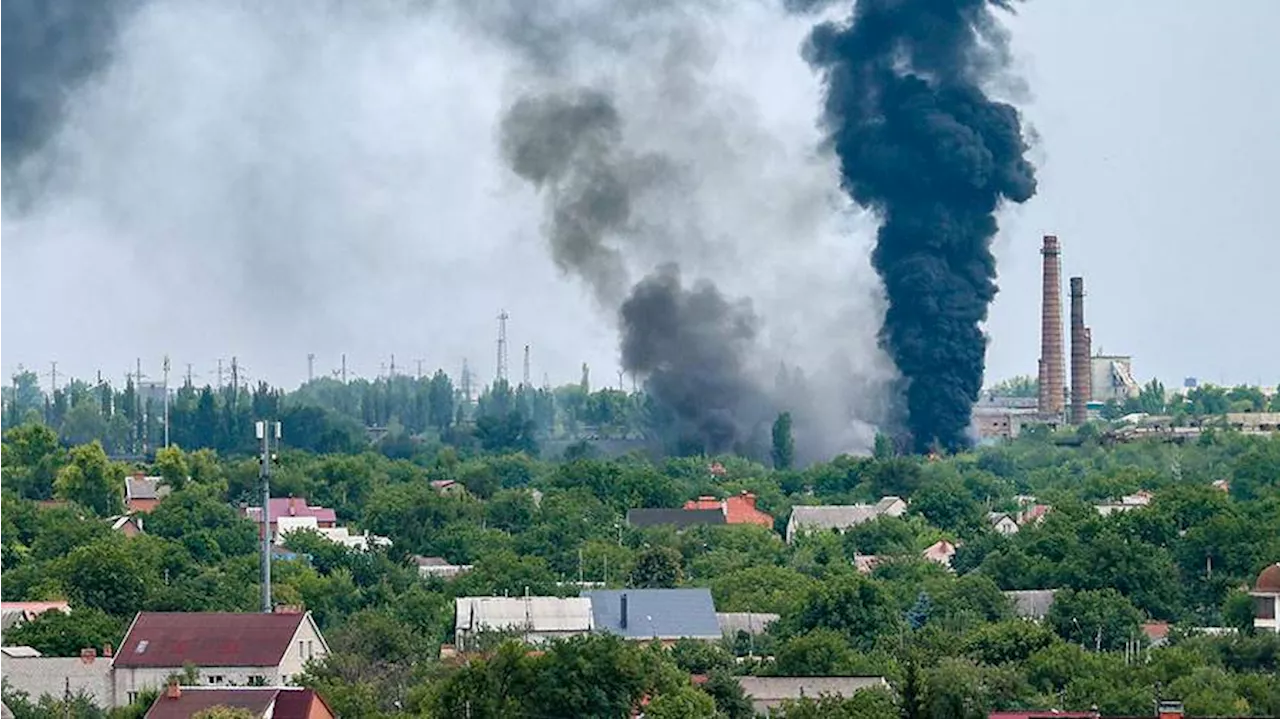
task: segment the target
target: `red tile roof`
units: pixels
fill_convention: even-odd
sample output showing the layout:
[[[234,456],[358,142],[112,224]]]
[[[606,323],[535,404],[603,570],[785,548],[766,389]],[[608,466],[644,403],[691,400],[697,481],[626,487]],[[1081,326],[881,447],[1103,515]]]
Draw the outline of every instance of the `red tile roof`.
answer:
[[[284,497],[282,498],[271,498],[269,504],[270,518],[273,524],[282,516],[309,517],[315,517],[318,524],[327,523],[336,523],[336,514],[332,508],[313,506],[308,506],[305,497]],[[260,521],[261,511],[260,507],[250,507],[245,510],[247,517],[256,521]]]
[[[682,508],[686,510],[722,510],[725,514],[727,524],[755,524],[768,527],[773,527],[773,517],[755,508],[755,495],[745,491],[741,495],[731,496],[724,500],[709,496],[702,496],[694,500],[689,500]]]
[[[309,616],[298,613],[158,613],[142,612],[137,615],[114,659],[114,665],[124,667],[181,667],[187,663],[210,667],[268,667],[278,665],[302,622]]]
[[[262,716],[274,700],[273,719],[306,719],[313,716],[311,709],[317,704],[324,710],[313,714],[318,717],[333,716],[332,712],[320,697],[312,689],[292,688],[226,688],[182,687],[178,698],[171,698],[163,691],[145,715],[145,719],[187,719],[194,713],[217,706],[249,709],[256,716]]]

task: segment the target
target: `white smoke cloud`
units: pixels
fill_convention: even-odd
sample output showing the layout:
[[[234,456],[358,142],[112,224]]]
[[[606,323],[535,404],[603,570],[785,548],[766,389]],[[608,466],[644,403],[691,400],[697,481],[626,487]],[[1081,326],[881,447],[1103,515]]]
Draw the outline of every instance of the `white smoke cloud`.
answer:
[[[874,341],[882,313],[877,282],[866,261],[870,235],[840,195],[833,160],[819,150],[820,83],[797,52],[810,23],[763,2],[702,4],[620,13],[605,2],[557,2],[533,26],[519,21],[522,3],[428,5],[409,2],[227,2],[152,0],[128,16],[109,65],[69,94],[61,127],[18,171],[40,193],[20,208],[6,201],[3,220],[3,319],[6,368],[58,359],[64,371],[120,377],[138,355],[153,376],[166,351],[210,381],[215,360],[237,354],[253,376],[288,385],[303,377],[306,352],[318,353],[318,369],[332,369],[344,351],[357,371],[370,376],[394,352],[403,372],[418,358],[455,372],[467,356],[482,378],[492,373],[494,316],[502,306],[512,311],[511,344],[532,343],[535,371],[568,382],[585,359],[604,378],[617,366],[616,319],[596,307],[588,290],[553,267],[540,234],[542,208],[535,194],[502,166],[496,127],[505,106],[552,64],[562,80],[607,86],[616,96],[630,144],[681,159],[689,182],[680,196],[657,196],[640,214],[681,230],[631,269],[642,274],[664,259],[679,260],[687,276],[711,278],[730,297],[750,297],[763,322],[764,345],[756,370],[770,384],[780,362],[801,366],[826,400],[852,395],[862,420],[877,421],[882,384],[893,372]],[[843,421],[844,401],[825,414],[844,431],[823,450],[866,448],[869,430]]]

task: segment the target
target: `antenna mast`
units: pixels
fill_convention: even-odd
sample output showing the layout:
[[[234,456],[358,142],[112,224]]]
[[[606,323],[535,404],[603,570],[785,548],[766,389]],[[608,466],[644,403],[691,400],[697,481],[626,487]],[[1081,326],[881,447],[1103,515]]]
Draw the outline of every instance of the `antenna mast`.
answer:
[[[163,423],[164,431],[164,447],[167,449],[170,445],[170,409],[169,392],[168,388],[169,384],[170,360],[168,355],[165,355],[163,362],[163,377],[164,411]]]
[[[531,380],[530,376],[531,372],[530,357],[530,345],[526,344],[524,347],[523,362],[522,386],[527,389],[531,388]]]

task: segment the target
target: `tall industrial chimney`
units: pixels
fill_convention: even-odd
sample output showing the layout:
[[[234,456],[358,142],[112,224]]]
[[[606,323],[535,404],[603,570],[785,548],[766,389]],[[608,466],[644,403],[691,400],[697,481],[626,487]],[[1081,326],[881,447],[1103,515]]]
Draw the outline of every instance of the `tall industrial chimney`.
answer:
[[[1038,380],[1039,393],[1038,402],[1039,413],[1043,416],[1061,417],[1064,409],[1066,372],[1063,351],[1063,326],[1061,314],[1061,263],[1058,239],[1055,235],[1044,235],[1042,248],[1043,266],[1041,349]]]
[[[1074,425],[1082,425],[1087,419],[1087,404],[1092,396],[1090,333],[1084,322],[1084,286],[1082,277],[1071,277],[1070,282],[1071,342],[1071,397],[1070,422]]]

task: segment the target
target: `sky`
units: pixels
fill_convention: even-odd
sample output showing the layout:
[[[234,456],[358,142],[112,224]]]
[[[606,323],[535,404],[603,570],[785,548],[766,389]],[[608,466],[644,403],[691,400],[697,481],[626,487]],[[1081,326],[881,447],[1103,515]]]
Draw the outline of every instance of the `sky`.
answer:
[[[305,379],[310,352],[318,375],[336,370],[345,352],[350,375],[373,377],[395,357],[397,371],[459,370],[465,357],[481,380],[494,375],[498,311],[507,310],[511,374],[519,379],[523,346],[530,344],[533,381],[575,382],[585,361],[595,384],[617,384],[618,339],[611,315],[580,281],[556,268],[545,246],[542,199],[503,166],[496,139],[501,111],[528,81],[532,64],[483,21],[463,13],[336,10],[317,16],[264,11],[256,4],[161,0],[125,22],[112,60],[92,80],[70,89],[62,123],[26,165],[44,192],[22,209],[6,198],[0,261],[0,364],[7,375],[19,365],[120,382],[140,357],[145,375],[157,379],[166,353],[177,376],[190,364],[197,383],[214,382],[218,361],[236,357],[246,376],[289,386]],[[1280,95],[1267,87],[1280,68],[1264,30],[1280,23],[1280,5],[1269,0],[1233,0],[1217,4],[1038,0],[1007,18],[1020,83],[1002,88],[1024,111],[1040,181],[1036,198],[1003,211],[996,246],[1001,291],[990,311],[987,378],[1034,374],[1039,347],[1040,236],[1054,232],[1063,244],[1063,277],[1084,275],[1094,351],[1132,355],[1137,378],[1273,384],[1280,380],[1280,334],[1274,331],[1280,236],[1270,221],[1280,173]],[[873,348],[879,302],[867,261],[874,220],[839,204],[833,161],[819,152],[820,81],[798,53],[812,19],[789,17],[756,3],[739,3],[689,20],[706,52],[694,59],[702,85],[687,119],[653,111],[638,136],[653,146],[680,147],[698,168],[694,220],[712,239],[678,249],[688,264],[736,295],[753,297],[775,349],[785,356],[848,355],[858,372],[872,373],[882,360]],[[567,74],[613,82],[638,118],[654,95],[645,78],[663,60],[639,51],[602,70],[573,56]]]

